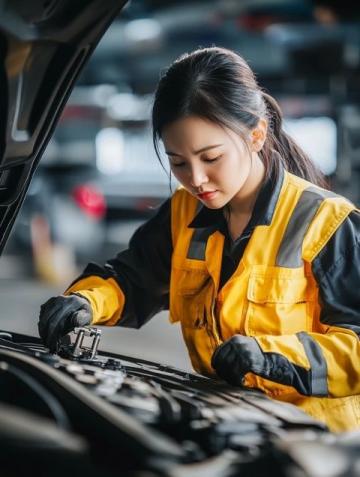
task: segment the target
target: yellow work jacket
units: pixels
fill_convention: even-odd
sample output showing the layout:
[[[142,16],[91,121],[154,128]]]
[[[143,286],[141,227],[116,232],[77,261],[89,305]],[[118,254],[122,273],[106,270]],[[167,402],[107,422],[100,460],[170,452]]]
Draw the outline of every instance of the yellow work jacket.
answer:
[[[296,404],[311,415],[327,423],[331,429],[337,431],[360,427],[360,349],[358,336],[352,330],[322,324],[319,319],[321,309],[318,297],[318,288],[311,270],[311,263],[355,206],[344,199],[286,172],[271,224],[256,227],[235,272],[219,291],[219,284],[224,236],[218,231],[209,235],[208,229],[192,229],[187,226],[196,214],[198,201],[184,190],[177,191],[172,200],[172,225],[173,251],[170,293],[170,318],[172,322],[180,321],[184,337],[194,369],[202,374],[214,375],[210,360],[216,347],[236,333],[255,337],[263,353],[277,353],[308,373],[314,394],[322,397],[301,395],[292,387],[248,373],[245,378],[244,385],[260,389],[273,398]]]
[[[279,368],[279,380],[274,371],[270,380],[251,373],[245,376],[244,384],[249,387],[260,389],[273,398],[293,403],[314,417],[323,421],[335,432],[360,427],[360,349],[358,336],[350,329],[321,323],[318,287],[311,269],[312,262],[355,206],[345,199],[322,189],[285,171],[282,186],[270,225],[256,225],[235,272],[219,291],[219,285],[224,237],[219,231],[188,227],[197,213],[199,201],[182,188],[173,195],[171,202],[171,223],[173,248],[170,285],[170,321],[180,323],[194,370],[206,375],[214,376],[210,358],[217,347],[236,333],[254,337],[264,353],[280,358],[281,366],[291,365],[304,379],[309,386],[303,394],[294,387],[280,383],[283,370]],[[65,293],[78,292],[88,298],[93,308],[94,323],[112,325],[120,320],[126,297],[114,277],[86,276],[73,284]]]

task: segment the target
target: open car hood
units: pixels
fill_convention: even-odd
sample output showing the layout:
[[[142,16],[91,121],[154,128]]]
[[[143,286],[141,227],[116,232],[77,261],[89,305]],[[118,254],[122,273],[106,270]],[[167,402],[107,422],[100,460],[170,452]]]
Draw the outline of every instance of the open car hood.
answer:
[[[32,177],[61,112],[78,76],[106,29],[125,4],[127,0],[58,0],[40,1],[5,0],[0,2],[0,180],[0,254],[3,249]]]

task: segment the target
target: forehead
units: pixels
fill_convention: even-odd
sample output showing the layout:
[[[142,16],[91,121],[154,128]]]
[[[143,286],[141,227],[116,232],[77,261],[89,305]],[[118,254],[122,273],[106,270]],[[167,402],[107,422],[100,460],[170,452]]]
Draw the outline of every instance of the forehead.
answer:
[[[221,144],[228,143],[230,139],[229,135],[234,134],[231,130],[225,128],[213,122],[209,121],[197,116],[190,116],[178,119],[165,127],[162,134],[162,139],[166,148],[170,150],[189,149],[197,150],[212,144],[223,143]]]

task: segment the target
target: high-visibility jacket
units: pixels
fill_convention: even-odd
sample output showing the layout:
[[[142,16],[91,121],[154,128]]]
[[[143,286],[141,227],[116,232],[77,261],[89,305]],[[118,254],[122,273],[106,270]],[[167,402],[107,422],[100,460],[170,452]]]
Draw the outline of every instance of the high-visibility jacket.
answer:
[[[335,431],[360,427],[360,351],[359,338],[351,329],[324,324],[320,320],[321,305],[319,301],[317,284],[311,269],[312,262],[355,207],[345,199],[315,186],[285,171],[284,180],[270,225],[256,227],[235,272],[219,292],[219,283],[224,236],[218,230],[211,234],[211,229],[192,229],[187,226],[196,214],[198,201],[182,188],[172,197],[171,212],[173,249],[170,285],[170,318],[172,322],[180,321],[184,338],[195,371],[212,376],[211,357],[217,346],[235,334],[254,336],[264,354],[271,354],[275,367],[268,379],[249,373],[245,376],[245,385],[262,390],[271,397],[296,404],[311,415],[325,422]],[[99,277],[99,286],[104,298],[116,289],[118,307],[123,305],[125,298],[115,280],[111,278],[104,284]],[[302,388],[282,384],[281,377],[287,367],[298,375]],[[86,280],[75,283],[67,292],[79,291],[89,298],[94,308],[103,306],[93,295],[83,290]]]
[[[170,315],[172,320],[181,322],[183,334],[194,367],[199,373],[212,375],[211,356],[218,345],[236,333],[255,337],[263,353],[276,353],[298,367],[300,372],[308,375],[310,397],[302,395],[292,387],[248,373],[245,378],[245,384],[262,390],[271,397],[296,404],[315,417],[324,421],[334,430],[360,427],[360,345],[358,336],[351,330],[322,324],[319,319],[320,311],[317,286],[311,270],[311,263],[347,216],[355,207],[345,199],[323,190],[286,172],[271,225],[256,227],[234,274],[218,294],[218,288],[224,236],[217,232],[207,237],[200,228],[194,232],[186,226],[196,212],[197,201],[185,191],[179,191],[172,203],[173,255],[170,296]]]

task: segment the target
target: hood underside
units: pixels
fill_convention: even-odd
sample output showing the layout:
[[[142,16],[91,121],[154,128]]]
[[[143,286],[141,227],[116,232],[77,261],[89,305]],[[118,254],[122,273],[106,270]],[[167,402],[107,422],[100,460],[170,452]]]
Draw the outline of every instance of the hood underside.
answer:
[[[125,4],[127,0],[50,0],[46,1],[32,0],[25,2],[21,0],[0,1],[0,188],[0,254],[3,249],[34,172],[77,78],[104,33],[109,25]]]

